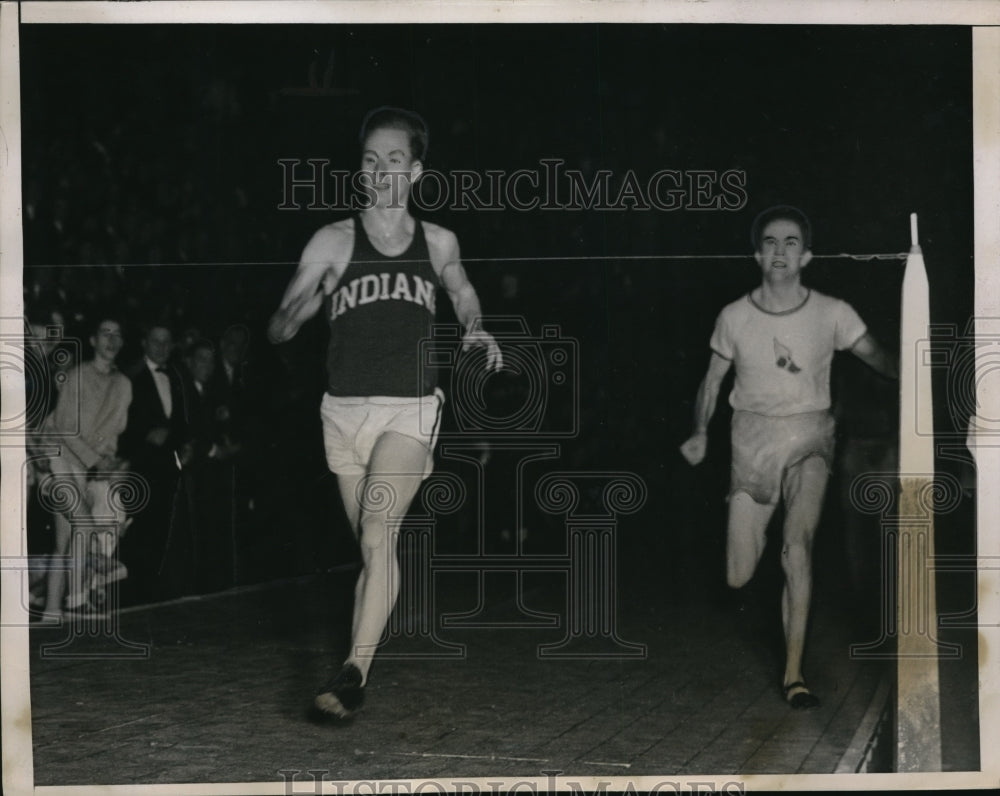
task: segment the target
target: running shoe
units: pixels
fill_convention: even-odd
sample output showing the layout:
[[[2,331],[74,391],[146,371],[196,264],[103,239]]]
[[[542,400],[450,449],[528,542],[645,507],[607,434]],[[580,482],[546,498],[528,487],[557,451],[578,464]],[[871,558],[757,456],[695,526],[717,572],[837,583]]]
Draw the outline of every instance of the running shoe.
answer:
[[[364,700],[364,694],[363,677],[358,667],[347,662],[336,676],[320,689],[314,700],[314,706],[324,714],[340,718],[348,718],[362,707]]]

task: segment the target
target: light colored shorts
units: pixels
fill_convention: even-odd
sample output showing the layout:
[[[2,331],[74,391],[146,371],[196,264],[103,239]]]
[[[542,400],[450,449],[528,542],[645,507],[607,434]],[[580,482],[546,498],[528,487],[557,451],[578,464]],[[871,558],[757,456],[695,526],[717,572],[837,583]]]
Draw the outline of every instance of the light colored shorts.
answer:
[[[434,394],[419,398],[382,396],[360,397],[343,397],[324,394],[320,409],[323,426],[325,452],[329,469],[335,473],[345,475],[360,475],[366,472],[376,443],[383,433],[392,431],[417,440],[427,448],[427,459],[422,478],[428,477],[433,470],[433,450],[437,439],[444,396],[440,389],[436,389]]]
[[[61,514],[76,528],[76,532],[89,535],[97,553],[110,557],[116,549],[118,537],[125,531],[127,515],[120,503],[111,500],[110,495],[114,482],[114,478],[89,478],[83,464],[72,454],[63,453],[52,456],[50,462],[51,472],[40,479],[40,488],[46,491],[46,504]]]
[[[772,505],[778,503],[785,474],[789,468],[813,456],[821,456],[829,469],[833,464],[835,422],[829,411],[810,412],[786,416],[768,416],[738,409],[733,414],[731,426],[732,458],[730,497],[738,491],[745,491],[758,503]]]

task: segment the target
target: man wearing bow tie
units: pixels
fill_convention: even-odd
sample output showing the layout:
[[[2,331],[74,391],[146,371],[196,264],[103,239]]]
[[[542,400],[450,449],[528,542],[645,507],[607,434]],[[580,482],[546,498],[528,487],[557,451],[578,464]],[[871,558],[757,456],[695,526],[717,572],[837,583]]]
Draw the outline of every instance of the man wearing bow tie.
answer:
[[[133,598],[142,601],[171,596],[163,567],[181,461],[180,455],[186,435],[186,406],[179,374],[169,362],[174,346],[171,330],[159,324],[147,329],[142,341],[144,355],[131,375],[133,398],[129,411],[127,427],[121,444],[135,471],[148,481],[149,502],[139,513],[133,526],[122,543],[122,555],[134,576],[129,587],[134,590]]]

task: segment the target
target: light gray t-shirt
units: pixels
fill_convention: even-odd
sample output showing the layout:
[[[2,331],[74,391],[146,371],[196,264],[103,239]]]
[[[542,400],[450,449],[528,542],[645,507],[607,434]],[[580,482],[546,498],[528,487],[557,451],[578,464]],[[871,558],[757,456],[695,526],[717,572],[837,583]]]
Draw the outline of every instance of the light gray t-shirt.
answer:
[[[866,326],[850,305],[843,301],[812,290],[800,306],[781,313],[768,312],[755,303],[749,294],[726,306],[718,316],[710,344],[715,352],[734,363],[736,373],[734,387],[729,399],[732,408],[766,415],[781,416],[830,409],[830,371],[834,351],[851,348],[866,332]]]

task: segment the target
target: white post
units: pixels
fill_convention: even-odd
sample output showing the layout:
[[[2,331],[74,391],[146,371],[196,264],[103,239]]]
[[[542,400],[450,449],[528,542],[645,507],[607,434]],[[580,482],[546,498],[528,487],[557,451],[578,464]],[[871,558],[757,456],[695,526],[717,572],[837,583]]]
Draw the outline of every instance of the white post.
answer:
[[[900,491],[898,509],[899,522],[897,548],[897,772],[941,771],[940,703],[936,635],[937,615],[934,571],[929,567],[934,555],[934,515],[932,497],[934,474],[934,449],[931,370],[923,356],[929,332],[929,289],[923,256],[917,240],[917,214],[911,214],[911,246],[903,279],[900,372]]]

